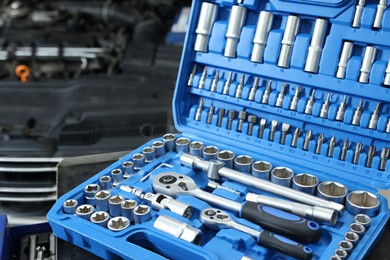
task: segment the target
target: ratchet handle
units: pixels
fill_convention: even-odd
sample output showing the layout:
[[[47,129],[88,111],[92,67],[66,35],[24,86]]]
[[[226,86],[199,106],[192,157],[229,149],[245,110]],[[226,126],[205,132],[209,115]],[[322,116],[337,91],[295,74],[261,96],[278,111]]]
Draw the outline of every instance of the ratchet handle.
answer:
[[[298,259],[312,259],[313,255],[311,248],[286,238],[265,230],[263,230],[258,238],[258,244],[267,248],[276,250]]]
[[[258,225],[267,230],[283,235],[287,236],[297,241],[312,242],[317,242],[321,237],[321,230],[319,225],[315,222],[306,219],[271,207],[265,206],[260,205],[254,202],[246,201],[243,205],[241,209],[241,217],[254,223]]]

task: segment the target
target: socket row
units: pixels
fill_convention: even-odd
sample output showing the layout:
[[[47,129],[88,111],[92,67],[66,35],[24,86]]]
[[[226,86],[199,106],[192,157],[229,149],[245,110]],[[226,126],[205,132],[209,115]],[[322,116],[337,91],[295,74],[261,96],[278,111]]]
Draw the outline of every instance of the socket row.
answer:
[[[387,4],[388,0],[378,0],[378,4],[376,9],[375,18],[373,22],[372,27],[374,30],[378,30],[382,28],[382,24],[383,18],[385,11],[387,8]],[[357,3],[354,16],[353,18],[352,25],[353,28],[359,28],[361,25],[361,18],[365,7],[366,1],[367,0],[358,0]]]

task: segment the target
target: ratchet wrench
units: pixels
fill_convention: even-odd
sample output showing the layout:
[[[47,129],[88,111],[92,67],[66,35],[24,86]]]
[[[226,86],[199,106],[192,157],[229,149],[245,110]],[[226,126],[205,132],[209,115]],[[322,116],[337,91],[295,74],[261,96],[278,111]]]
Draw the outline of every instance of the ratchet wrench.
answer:
[[[321,230],[318,224],[314,222],[298,216],[273,208],[267,206],[263,206],[253,202],[247,201],[243,203],[236,202],[208,192],[204,191],[198,187],[193,179],[187,176],[173,172],[164,172],[155,176],[152,183],[154,191],[160,193],[176,198],[181,195],[190,195],[209,203],[232,211],[240,214],[240,217],[248,220],[270,231],[290,237],[298,241],[315,242],[321,238]]]
[[[258,244],[267,248],[276,250],[298,259],[311,259],[313,255],[311,248],[286,238],[280,236],[271,232],[264,230],[260,227],[256,229],[251,228],[247,226],[241,224],[233,220],[229,214],[222,210],[214,208],[205,208],[200,214],[200,221],[208,228],[214,230],[218,230],[223,229],[232,228],[250,235],[256,239]]]

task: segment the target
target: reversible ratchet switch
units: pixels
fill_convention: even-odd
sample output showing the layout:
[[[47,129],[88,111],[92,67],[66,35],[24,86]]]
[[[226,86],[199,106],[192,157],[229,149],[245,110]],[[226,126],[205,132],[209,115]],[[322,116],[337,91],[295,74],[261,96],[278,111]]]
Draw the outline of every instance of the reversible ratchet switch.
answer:
[[[238,213],[240,217],[259,225],[263,228],[279,234],[288,236],[298,241],[315,242],[321,238],[321,229],[317,223],[295,215],[273,208],[266,206],[262,206],[256,203],[247,201],[242,204],[208,192],[204,191],[198,187],[193,179],[187,176],[173,172],[165,172],[154,177],[152,185],[155,192],[166,194],[169,196],[176,197],[183,195],[187,195],[195,197],[216,206]]]
[[[254,229],[239,223],[232,219],[232,217],[226,212],[222,210],[214,208],[205,208],[200,214],[200,220],[204,226],[212,230],[230,229],[234,229],[240,231],[249,235],[256,239],[258,244],[267,248],[273,249],[284,253],[295,258],[302,259],[311,259],[313,255],[311,248],[295,242],[286,238],[279,236],[268,231],[264,230],[260,227]]]

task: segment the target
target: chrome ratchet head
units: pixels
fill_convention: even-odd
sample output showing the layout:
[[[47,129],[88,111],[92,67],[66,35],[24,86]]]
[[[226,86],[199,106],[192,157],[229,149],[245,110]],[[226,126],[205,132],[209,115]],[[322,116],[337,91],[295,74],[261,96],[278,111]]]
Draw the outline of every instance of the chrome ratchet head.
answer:
[[[153,188],[156,193],[161,193],[172,197],[176,197],[180,195],[191,195],[192,192],[199,189],[194,180],[190,177],[180,174],[173,172],[166,172],[156,175],[153,179],[152,184]]]
[[[200,220],[208,229],[218,230],[230,227],[229,226],[228,223],[233,223],[234,221],[230,216],[229,214],[222,210],[214,208],[209,208],[202,210],[200,214]]]

